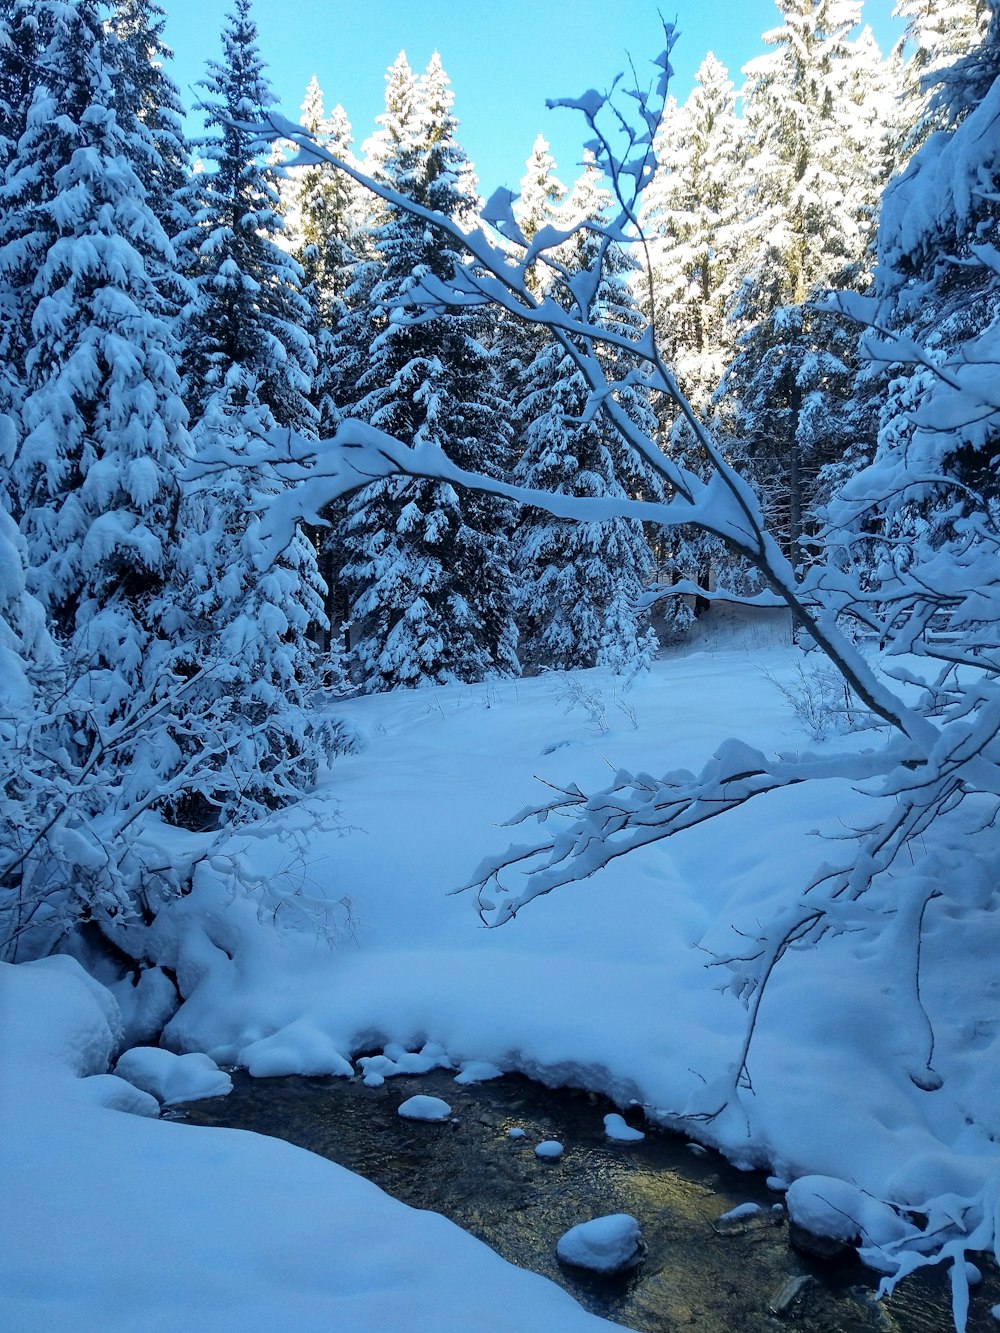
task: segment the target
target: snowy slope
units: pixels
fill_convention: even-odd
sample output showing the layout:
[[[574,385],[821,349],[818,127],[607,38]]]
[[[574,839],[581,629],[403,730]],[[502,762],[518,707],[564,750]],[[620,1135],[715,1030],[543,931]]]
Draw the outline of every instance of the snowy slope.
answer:
[[[226,1130],[194,1129],[116,1111],[98,1103],[125,1099],[102,1081],[100,1098],[92,1095],[92,1076],[101,1077],[121,1027],[115,1007],[73,959],[58,957],[33,964],[0,965],[0,1168],[8,1226],[0,1253],[0,1327],[19,1333],[98,1333],[208,1329],[261,1333],[283,1328],[305,1330],[404,1329],[427,1333],[474,1328],[489,1333],[583,1333],[616,1327],[583,1312],[567,1294],[547,1280],[516,1268],[437,1214],[411,1209],[344,1169],[277,1140]]]
[[[526,836],[496,823],[540,797],[538,781],[600,787],[618,765],[655,772],[700,764],[718,743],[734,733],[767,750],[813,747],[767,675],[794,681],[801,664],[789,649],[700,652],[663,661],[626,696],[636,724],[615,702],[615,678],[597,670],[574,678],[606,707],[603,722],[578,705],[567,713],[567,686],[558,677],[364,697],[342,706],[369,742],[361,754],[339,762],[311,807],[318,818],[337,803],[339,825],[310,829],[305,809],[279,821],[286,839],[235,839],[232,853],[296,897],[276,914],[261,890],[245,897],[217,871],[204,872],[193,895],[160,915],[157,949],[177,967],[186,1001],[164,1036],[176,1049],[201,1050],[259,1073],[343,1071],[351,1053],[392,1040],[415,1048],[427,1039],[443,1044],[452,1060],[482,1059],[553,1082],[571,1082],[640,1102],[661,1119],[710,1107],[713,1089],[737,1057],[746,1015],[702,949],[732,947],[734,928],[749,929],[831,854],[816,831],[839,837],[866,814],[869,801],[840,781],[788,789],[614,863],[605,872],[534,901],[499,930],[482,928],[471,894],[448,895],[469,877],[482,856]],[[768,1163],[780,1176],[826,1173],[924,1213],[944,1193],[969,1202],[964,1225],[992,1225],[1000,1069],[1000,989],[995,972],[1000,926],[995,895],[980,906],[943,903],[926,917],[920,998],[933,1023],[941,1089],[924,1091],[910,1077],[921,1039],[909,991],[887,964],[885,947],[845,935],[784,959],[772,980],[748,1060],[754,1092],[696,1131],[740,1162]],[[309,894],[338,903],[332,944],[300,913]]]
[[[733,733],[768,751],[815,748],[769,677],[794,683],[802,662],[790,649],[761,648],[752,652],[700,651],[663,660],[617,706],[615,677],[600,671],[579,673],[572,688],[560,677],[369,695],[337,706],[367,740],[361,753],[338,761],[310,801],[227,843],[198,874],[194,892],[162,910],[146,945],[163,964],[175,967],[186,1000],[167,1027],[163,1045],[247,1066],[255,1074],[349,1073],[353,1055],[394,1041],[411,1050],[435,1041],[454,1064],[475,1060],[640,1101],[660,1120],[706,1108],[739,1052],[746,1015],[704,950],[725,947],[806,881],[830,850],[817,831],[837,836],[864,816],[870,801],[841,781],[787,789],[619,861],[592,878],[537,899],[498,930],[482,927],[472,894],[452,894],[485,855],[531,834],[497,824],[541,795],[538,781],[601,787],[618,765],[657,772],[700,763]],[[92,1303],[110,1300],[110,1278],[96,1252],[102,1230],[116,1253],[127,1233],[149,1240],[131,1248],[129,1288],[150,1327],[188,1298],[150,1282],[151,1254],[179,1255],[238,1302],[245,1266],[249,1308],[273,1309],[291,1285],[304,1305],[295,1326],[308,1328],[325,1301],[345,1299],[343,1328],[366,1322],[375,1300],[434,1301],[440,1330],[494,1326],[463,1313],[462,1301],[515,1279],[445,1232],[408,1218],[344,1172],[280,1145],[123,1118],[52,1095],[48,1084],[32,1102],[23,1185],[30,1235],[54,1235],[66,1255],[95,1197],[101,1210],[79,1261],[35,1256],[7,1292],[45,1292],[15,1327],[48,1324],[77,1280]],[[715,1119],[685,1126],[741,1163],[767,1164],[783,1178],[830,1176],[930,1216],[957,1251],[991,1246],[995,1220],[1000,1071],[997,896],[971,887],[966,903],[933,902],[925,922],[920,1000],[933,1023],[941,1088],[923,1091],[909,1076],[918,1042],[912,999],[889,964],[893,942],[846,934],[785,958],[772,978],[748,1060],[754,1089]],[[386,1238],[372,1253],[345,1239],[342,1198]],[[318,1255],[345,1246],[350,1274],[305,1280]],[[452,1262],[466,1274],[442,1307],[444,1272]],[[891,1270],[892,1256],[869,1245],[869,1259]],[[330,1218],[315,1206],[324,1194],[338,1201]],[[281,1256],[275,1271],[261,1265],[269,1248]],[[547,1325],[575,1329],[575,1311]],[[845,744],[834,734],[820,748]]]

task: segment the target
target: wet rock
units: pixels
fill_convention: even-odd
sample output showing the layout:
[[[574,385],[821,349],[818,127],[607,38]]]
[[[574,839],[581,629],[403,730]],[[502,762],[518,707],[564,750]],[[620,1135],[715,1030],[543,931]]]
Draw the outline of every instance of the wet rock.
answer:
[[[721,1236],[736,1236],[772,1227],[780,1223],[782,1219],[782,1213],[775,1213],[772,1209],[753,1202],[749,1202],[737,1206],[720,1216],[713,1225],[713,1229]]]
[[[832,1237],[816,1234],[790,1219],[788,1233],[789,1244],[799,1252],[828,1261],[844,1258],[852,1252],[854,1248],[851,1244]]]
[[[768,1309],[771,1314],[778,1316],[783,1316],[789,1313],[806,1288],[815,1283],[815,1279],[808,1275],[798,1275],[789,1278],[772,1297],[768,1304]]]

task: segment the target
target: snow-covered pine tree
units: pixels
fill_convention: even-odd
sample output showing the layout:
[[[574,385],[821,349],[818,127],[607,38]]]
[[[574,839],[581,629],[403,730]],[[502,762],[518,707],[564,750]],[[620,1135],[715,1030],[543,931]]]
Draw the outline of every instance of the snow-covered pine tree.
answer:
[[[118,102],[149,131],[156,151],[144,176],[148,202],[176,249],[178,237],[190,228],[191,218],[185,204],[191,170],[190,149],[184,130],[185,111],[178,89],[166,70],[173,54],[163,41],[166,13],[156,0],[114,0],[110,23],[111,30],[118,39],[115,81]]]
[[[726,68],[710,53],[697,71],[695,87],[682,107],[668,101],[655,143],[657,170],[643,197],[642,225],[648,240],[648,271],[637,287],[683,391],[697,411],[704,415],[733,356],[737,330],[728,313],[748,264],[747,197],[740,122],[736,113],[736,95]],[[709,589],[719,569],[731,562],[723,545],[702,531],[686,528],[659,534],[654,540],[658,568],[669,577],[685,577]],[[665,450],[691,470],[707,476],[707,465],[684,418],[677,416],[672,404],[660,398],[660,435]]]
[[[348,315],[347,294],[353,282],[365,242],[365,204],[362,193],[349,176],[324,161],[289,169],[280,189],[289,233],[294,243],[293,253],[304,274],[303,292],[311,311],[311,330],[317,354],[312,396],[320,438],[329,439],[335,434],[352,379],[357,375],[345,353],[346,340],[340,335]],[[343,675],[336,664],[342,644],[347,608],[336,574],[342,560],[338,555],[335,536],[343,515],[343,505],[334,505],[322,515],[326,524],[308,533],[316,546],[320,570],[327,588],[326,615],[332,627],[326,673],[330,679]],[[322,91],[314,75],[309,85],[301,109],[301,123],[325,149],[342,161],[354,164],[352,130],[344,109],[338,105],[326,116]]]
[[[658,338],[676,371],[682,390],[699,411],[704,411],[732,355],[733,332],[725,316],[740,277],[741,223],[746,204],[740,189],[742,166],[735,91],[724,66],[710,53],[698,70],[695,87],[682,107],[668,109],[655,143],[658,169],[643,198],[643,228],[649,240],[654,323]]]
[[[340,417],[339,404],[343,396],[339,386],[336,333],[346,314],[345,295],[352,284],[362,242],[363,206],[352,178],[325,162],[289,169],[282,195],[296,258],[304,274],[303,292],[312,309],[315,329],[317,365],[313,387],[313,400],[319,415],[318,428],[322,439],[333,435]],[[327,118],[322,91],[314,75],[301,108],[301,123],[328,151],[341,160],[353,164],[351,125],[342,106],[337,106]]]
[[[867,466],[845,480],[829,507],[827,541],[840,547],[843,567],[854,567],[865,586],[879,588],[882,618],[898,635],[898,649],[947,658],[972,653],[980,663],[997,661],[996,627],[1000,597],[995,574],[1000,501],[996,462],[1000,447],[1000,397],[996,390],[996,366],[1000,344],[1000,232],[995,201],[1000,184],[1000,6],[992,0],[989,25],[981,42],[954,63],[938,71],[940,100],[930,88],[931,110],[940,125],[887,188],[882,203],[873,297],[867,301],[840,295],[839,304],[876,328],[862,339],[862,352],[886,385],[879,412],[877,447]],[[929,629],[950,631],[944,642],[931,643]]]
[[[314,631],[326,624],[315,547],[300,527],[273,565],[263,568],[256,541],[258,503],[281,488],[272,463],[260,455],[260,435],[285,425],[313,435],[317,414],[309,398],[314,361],[309,307],[300,290],[301,269],[277,242],[281,227],[275,185],[252,134],[232,121],[260,120],[272,102],[247,0],[238,0],[223,35],[224,61],[210,63],[208,121],[219,128],[205,155],[216,165],[203,176],[195,299],[188,315],[188,387],[197,415],[192,437],[200,483],[187,489],[182,512],[188,596],[203,658],[212,667],[192,690],[213,740],[184,817],[189,821],[227,819],[277,805],[310,781],[322,753],[325,733],[308,714],[309,697],[317,682]]]
[[[170,260],[169,242],[149,207],[142,177],[156,153],[150,133],[119,104],[111,76],[115,46],[95,0],[76,0],[59,8],[39,67],[51,74],[36,86],[22,135],[0,191],[0,273],[25,346],[22,436],[11,471],[34,589],[57,627],[89,659],[125,673],[114,690],[125,693],[145,651],[138,646],[158,618],[157,601],[169,572],[178,498],[177,467],[187,452],[186,421],[175,364],[176,344],[163,313],[167,303],[154,278]]]
[[[20,526],[27,589],[43,609],[62,656],[58,702],[44,694],[50,723],[61,732],[62,751],[46,749],[37,782],[50,806],[48,869],[36,885],[56,935],[84,915],[110,928],[138,894],[136,865],[126,875],[129,841],[122,833],[136,818],[182,789],[187,771],[173,735],[184,705],[177,667],[188,651],[180,589],[179,475],[190,454],[165,277],[173,258],[168,238],[150,207],[145,178],[155,179],[160,166],[155,140],[126,93],[120,47],[97,0],[37,7],[47,20],[23,124],[0,187],[0,276],[6,329],[23,388],[8,421],[11,440],[8,503]],[[23,754],[27,767],[41,751]],[[34,893],[23,877],[18,892]]]
[[[658,644],[639,602],[652,572],[652,558],[641,523],[619,518],[587,523],[563,520],[530,508],[524,510],[514,535],[516,604],[526,666],[562,669],[608,664],[620,673],[646,665]],[[663,498],[662,480],[623,440],[602,409],[589,412],[589,385],[558,342],[541,347],[526,371],[519,419],[519,458],[513,475],[518,484],[571,495]],[[643,321],[628,282],[629,263],[618,249],[608,252],[587,315],[597,326],[635,333]],[[567,230],[584,220],[598,221],[608,203],[595,168],[587,166],[565,203],[559,223]],[[650,434],[656,432],[654,414],[640,384],[623,385],[629,367],[616,363],[612,372],[619,385],[619,404]],[[572,276],[602,262],[593,234],[582,228],[559,252]],[[549,291],[557,300],[568,296],[554,283]]]
[[[954,107],[949,111],[941,94],[942,76],[949,67],[982,42],[989,22],[990,9],[986,0],[899,0],[894,13],[907,21],[902,47],[908,54],[902,69],[901,123],[898,128],[896,165],[901,168],[935,130],[954,128]]]
[[[744,327],[737,356],[725,378],[719,420],[731,443],[733,454],[762,497],[771,526],[795,565],[803,561],[810,522],[808,516],[819,468],[841,454],[851,429],[844,407],[851,390],[853,337],[835,315],[818,313],[806,303],[828,287],[856,288],[865,282],[865,260],[879,184],[872,169],[873,154],[864,127],[870,123],[869,97],[883,98],[884,85],[865,83],[872,70],[870,37],[851,41],[861,8],[852,0],[777,0],[784,24],[764,36],[775,51],[750,63],[745,98],[753,224],[757,231],[754,256],[733,312]]]
[[[195,281],[196,295],[186,315],[186,370],[188,400],[194,420],[200,417],[213,392],[230,393],[232,367],[240,367],[252,392],[272,413],[276,422],[308,432],[315,428],[316,412],[310,400],[316,353],[309,335],[310,312],[301,290],[303,276],[300,267],[278,240],[283,225],[273,169],[263,162],[260,142],[241,123],[262,121],[275,100],[267,80],[249,0],[234,0],[234,9],[223,32],[223,61],[209,61],[203,104],[207,125],[216,131],[199,146],[209,168],[197,178],[201,196],[197,222]]]
[[[556,165],[548,143],[542,135],[538,135],[525,165],[525,173],[521,179],[515,215],[523,236],[530,242],[541,228],[554,223],[560,205],[566,200],[567,188],[556,176]],[[528,272],[530,290],[539,294],[548,279],[539,265],[532,265]]]
[[[472,494],[460,496],[449,484],[397,478],[367,486],[352,497],[337,539],[345,560],[339,575],[349,596],[353,626],[352,661],[359,685],[368,690],[517,672],[507,541],[508,505]],[[496,477],[506,469],[509,438],[495,364],[483,343],[487,327],[479,310],[448,311],[414,326],[393,319],[393,307],[428,273],[448,277],[458,256],[453,241],[390,205],[379,215],[372,239],[378,257],[363,265],[351,296],[355,311],[343,329],[360,369],[350,412],[412,444],[433,441],[455,462]],[[386,109],[368,152],[375,176],[418,202],[470,227],[476,225],[477,196],[471,166],[459,143],[450,86],[436,54],[418,82],[402,53],[387,74]]]
[[[3,24],[3,40],[0,44],[0,173],[7,173],[24,131],[38,80],[39,63],[52,32],[53,13],[48,6],[39,6],[32,0],[6,0],[0,8],[0,20]],[[23,321],[20,305],[14,294],[11,282],[3,281],[0,285],[0,412],[17,411],[23,394],[25,361],[30,331]],[[0,484],[4,487],[9,479],[5,468]]]

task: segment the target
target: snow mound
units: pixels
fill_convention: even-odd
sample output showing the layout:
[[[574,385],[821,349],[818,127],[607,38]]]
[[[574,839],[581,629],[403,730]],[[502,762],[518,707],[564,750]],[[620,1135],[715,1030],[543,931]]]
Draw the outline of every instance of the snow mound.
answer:
[[[526,1138],[526,1131],[520,1127],[513,1127],[508,1130],[507,1138],[514,1140],[520,1140]]]
[[[635,1265],[640,1259],[641,1230],[636,1219],[628,1214],[611,1214],[574,1226],[561,1237],[557,1245],[557,1256],[564,1263],[602,1273],[612,1273]]]
[[[226,1095],[232,1090],[232,1079],[218,1067],[209,1056],[198,1053],[181,1055],[156,1047],[136,1047],[123,1053],[118,1061],[114,1071],[117,1076],[168,1105],[211,1097]]]
[[[421,1075],[438,1068],[451,1069],[453,1065],[442,1046],[428,1041],[419,1052],[409,1051],[397,1043],[388,1044],[381,1055],[360,1058],[358,1062],[364,1074],[365,1086],[376,1087],[381,1086],[386,1078],[404,1075]]]
[[[80,1080],[78,1091],[95,1106],[156,1119],[160,1114],[160,1104],[156,1097],[142,1090],[123,1078],[110,1074],[92,1074]]]
[[[535,1150],[536,1157],[546,1160],[557,1160],[563,1155],[564,1149],[561,1142],[554,1140],[545,1140],[536,1145]]]
[[[489,1061],[478,1060],[462,1061],[461,1071],[454,1079],[455,1083],[464,1085],[493,1080],[503,1076],[504,1071]]]
[[[905,1222],[894,1209],[847,1182],[826,1176],[810,1175],[801,1177],[789,1186],[786,1196],[786,1203],[790,1219],[812,1235],[827,1237],[849,1244],[881,1247],[917,1235],[916,1228]]]
[[[177,1008],[179,1001],[175,986],[159,967],[144,969],[137,978],[127,977],[108,986],[118,1004],[124,1024],[124,1040],[128,1047],[155,1041]]]
[[[636,1142],[644,1140],[645,1136],[644,1132],[629,1125],[619,1113],[610,1113],[604,1116],[605,1134],[609,1139],[620,1142]]]
[[[409,1098],[398,1107],[398,1114],[402,1117],[407,1119],[434,1122],[446,1120],[452,1115],[452,1109],[449,1104],[440,1098],[424,1094],[420,1094]]]
[[[307,1019],[299,1018],[267,1037],[258,1040],[245,1047],[241,1054],[241,1061],[253,1077],[274,1077],[288,1075],[353,1077],[354,1070],[350,1063],[337,1049],[327,1034],[318,1026]]]

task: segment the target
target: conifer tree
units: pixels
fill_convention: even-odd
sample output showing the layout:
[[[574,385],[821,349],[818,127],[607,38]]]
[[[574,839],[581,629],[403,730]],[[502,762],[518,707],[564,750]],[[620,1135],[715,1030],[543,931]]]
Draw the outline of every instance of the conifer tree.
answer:
[[[471,494],[461,496],[447,484],[395,478],[368,486],[353,495],[337,538],[345,560],[339,575],[350,599],[354,671],[362,687],[369,690],[517,672],[516,635],[511,616],[505,504]],[[495,365],[482,343],[486,328],[478,311],[444,312],[414,326],[392,319],[392,309],[426,273],[449,276],[457,256],[451,241],[390,205],[382,211],[372,238],[377,257],[362,265],[353,292],[354,314],[344,327],[360,370],[353,392],[352,413],[408,443],[435,442],[458,464],[497,476],[506,468],[509,441]],[[472,226],[478,203],[471,166],[458,141],[449,83],[436,54],[418,82],[402,54],[387,73],[386,109],[368,152],[376,176],[427,207]]]
[[[290,186],[285,192],[290,230],[295,240],[295,254],[304,274],[303,293],[311,306],[315,334],[317,366],[313,386],[313,401],[317,410],[319,435],[324,438],[333,435],[340,417],[338,405],[343,396],[339,380],[337,331],[346,314],[345,296],[353,280],[361,244],[361,207],[352,178],[327,163],[320,162],[301,168],[292,168]],[[326,117],[322,91],[314,76],[302,106],[302,123],[324,148],[343,161],[353,162],[351,126],[341,105]]]
[[[313,632],[325,627],[324,593],[314,546],[300,528],[272,567],[262,567],[256,536],[260,502],[281,488],[273,466],[261,451],[262,434],[283,425],[314,434],[317,413],[310,400],[313,355],[308,304],[300,291],[301,270],[276,241],[281,229],[275,186],[252,135],[232,121],[261,119],[271,101],[247,0],[239,0],[223,34],[225,60],[210,63],[210,122],[220,130],[208,149],[216,168],[204,174],[195,301],[189,315],[189,391],[199,413],[191,436],[202,482],[185,493],[182,520],[189,535],[185,555],[190,607],[211,672],[192,690],[216,744],[185,817],[216,820],[278,804],[310,780],[323,749],[324,735],[307,711],[317,681]]]
[[[884,86],[865,81],[872,68],[870,38],[852,42],[860,7],[849,0],[777,0],[784,24],[764,36],[775,51],[749,64],[746,98],[751,198],[754,204],[755,252],[732,313],[744,324],[737,355],[726,378],[719,416],[734,453],[757,486],[775,532],[795,565],[805,559],[810,507],[819,468],[840,455],[850,431],[843,407],[852,383],[852,338],[836,315],[816,313],[806,302],[830,287],[857,288],[866,281],[866,256],[879,185],[864,128],[869,97],[882,99]]]
[[[902,124],[899,129],[897,166],[903,166],[935,129],[953,129],[961,95],[949,109],[941,89],[946,80],[945,71],[982,42],[986,34],[990,11],[984,0],[899,0],[895,12],[907,24],[902,46],[909,54],[902,68]]]
[[[741,226],[747,203],[740,193],[742,169],[735,91],[724,66],[710,53],[697,71],[695,87],[683,107],[667,110],[656,143],[658,170],[644,196],[643,225],[650,242],[653,316],[659,341],[675,369],[685,395],[700,412],[705,410],[732,355],[733,332],[726,315],[740,278]]]
[[[525,164],[525,173],[521,180],[519,197],[516,209],[516,217],[522,233],[527,241],[531,241],[542,227],[553,224],[558,214],[559,207],[566,199],[567,189],[556,175],[556,166],[547,141],[540,134],[536,139],[531,154]],[[538,294],[545,285],[546,277],[539,265],[533,265],[529,273],[529,289]]]
[[[59,933],[81,915],[109,928],[136,903],[138,867],[125,874],[129,840],[120,834],[147,809],[166,806],[186,782],[186,763],[175,741],[175,724],[183,729],[180,664],[190,660],[180,569],[180,473],[190,454],[165,278],[173,258],[168,238],[150,207],[148,186],[161,166],[155,141],[126,88],[121,44],[107,28],[97,0],[40,7],[44,19],[20,136],[12,147],[0,194],[0,283],[7,345],[22,385],[6,419],[7,505],[19,522],[18,552],[25,574],[20,623],[5,613],[8,626],[25,644],[26,608],[41,607],[46,625],[31,640],[57,649],[49,678],[32,677],[38,726],[19,747],[20,763],[33,777],[35,807],[48,806],[44,820],[26,818],[25,853],[17,862],[19,898]]]
[[[116,96],[113,79],[115,47],[94,0],[76,0],[59,8],[40,66],[53,75],[35,87],[23,133],[0,193],[0,269],[25,353],[21,438],[12,471],[33,586],[62,635],[76,639],[77,650],[119,679],[113,690],[119,702],[138,673],[163,610],[158,602],[171,566],[178,497],[177,467],[187,452],[186,420],[175,363],[176,345],[165,313],[168,304],[155,279],[170,259],[170,244],[149,206],[142,177],[156,153],[151,134]]]
[[[995,576],[996,527],[1000,512],[996,462],[1000,448],[1000,425],[995,368],[1000,339],[1000,279],[995,258],[1000,242],[995,202],[1000,180],[1000,11],[993,2],[984,37],[953,64],[938,68],[936,85],[928,87],[930,111],[939,127],[917,150],[905,171],[888,185],[882,203],[875,288],[869,303],[842,296],[839,302],[863,321],[876,322],[883,336],[869,332],[861,339],[864,364],[880,389],[877,445],[853,475],[842,476],[827,515],[834,525],[826,539],[841,544],[843,562],[903,608],[900,612],[920,639],[932,624],[991,642],[998,595]]]
[[[668,103],[655,143],[657,170],[643,197],[642,223],[649,245],[649,270],[640,288],[660,344],[676,372],[681,389],[698,412],[706,415],[724,373],[733,359],[737,327],[729,313],[749,262],[748,191],[740,122],[737,117],[735,91],[724,66],[710,53],[697,71],[695,87],[682,107]],[[717,570],[731,561],[722,543],[699,530],[684,528],[653,536],[658,565],[672,578],[684,577],[710,589]],[[665,451],[695,472],[707,476],[707,465],[685,420],[677,417],[670,403],[661,399],[660,433]]]
[[[658,644],[639,602],[651,574],[652,559],[641,524],[623,518],[588,523],[560,520],[531,508],[524,510],[514,535],[516,603],[526,665],[559,669],[607,665],[619,672],[647,665]],[[571,495],[663,498],[662,484],[651,468],[626,445],[602,409],[590,410],[588,384],[570,357],[558,343],[546,343],[538,352],[524,375],[524,399],[519,418],[519,457],[514,473],[517,483]],[[613,248],[603,266],[587,317],[596,325],[634,334],[643,321],[628,282],[628,260]],[[560,220],[566,230],[585,220],[598,221],[607,203],[594,168],[588,165],[565,202]],[[612,374],[620,385],[620,405],[649,433],[655,432],[655,418],[640,385],[623,385],[629,366],[618,364]],[[560,251],[572,275],[602,264],[598,244],[584,227]],[[549,294],[567,299],[555,283]]]
[[[215,133],[200,146],[211,167],[200,176],[201,196],[196,239],[195,298],[186,317],[188,400],[195,418],[200,416],[213,392],[231,393],[233,367],[239,367],[246,382],[248,397],[256,397],[274,415],[275,422],[309,432],[315,429],[316,413],[310,399],[316,354],[309,335],[309,307],[301,292],[302,270],[277,240],[282,230],[279,198],[273,171],[261,161],[261,146],[242,124],[262,121],[275,100],[267,81],[248,0],[237,0],[223,34],[224,60],[209,61],[204,108]]]
[[[163,41],[166,13],[156,0],[115,0],[110,22],[111,31],[118,40],[115,81],[118,101],[127,114],[139,121],[148,131],[156,150],[143,177],[150,208],[163,226],[172,242],[190,226],[190,216],[184,205],[191,170],[190,151],[183,125],[185,110],[177,87],[166,71],[173,54]]]

